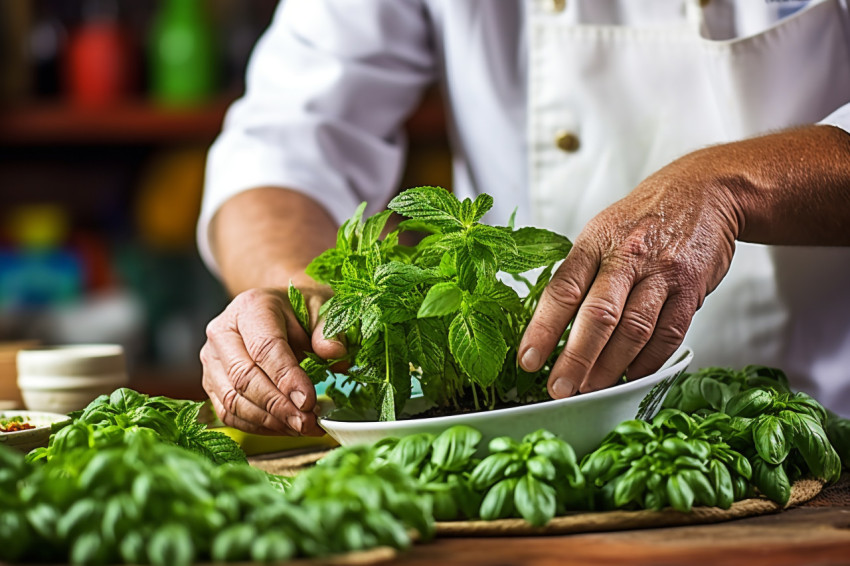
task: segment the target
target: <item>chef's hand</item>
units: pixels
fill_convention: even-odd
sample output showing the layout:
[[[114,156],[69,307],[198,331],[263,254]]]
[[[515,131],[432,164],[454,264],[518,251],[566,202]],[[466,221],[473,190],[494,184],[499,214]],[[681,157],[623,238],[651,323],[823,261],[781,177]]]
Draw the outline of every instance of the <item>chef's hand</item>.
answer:
[[[681,344],[694,314],[727,272],[734,252],[738,221],[733,200],[723,185],[712,180],[710,162],[703,152],[674,162],[643,181],[628,196],[601,212],[584,227],[568,256],[545,289],[518,351],[520,365],[528,371],[538,371],[555,347],[570,321],[574,320],[565,348],[551,370],[547,388],[554,399],[613,386],[625,372],[631,380],[655,372]]]
[[[226,424],[245,431],[271,435],[323,435],[317,423],[315,389],[299,363],[303,351],[312,351],[327,359],[344,356],[345,348],[340,341],[324,339],[321,321],[317,323],[319,307],[330,297],[330,291],[322,287],[308,288],[298,287],[302,290],[311,318],[312,336],[308,336],[300,326],[289,303],[285,289],[252,289],[238,295],[223,312],[207,325],[207,341],[200,353],[203,369],[203,386],[221,420]]]

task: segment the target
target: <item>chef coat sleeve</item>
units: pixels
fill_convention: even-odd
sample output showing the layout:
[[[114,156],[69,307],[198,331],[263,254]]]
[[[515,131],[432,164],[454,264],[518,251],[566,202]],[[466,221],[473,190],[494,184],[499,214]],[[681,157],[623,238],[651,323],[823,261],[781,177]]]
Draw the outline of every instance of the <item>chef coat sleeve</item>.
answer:
[[[849,133],[850,133],[850,104],[843,105],[845,106],[840,107],[827,117],[818,123],[821,125],[831,125],[842,129]]]
[[[218,271],[210,250],[208,227],[216,211],[228,199],[242,191],[263,186],[285,187],[302,192],[319,202],[339,223],[350,215],[361,201],[368,201],[370,213],[384,207],[398,184],[406,147],[402,123],[416,107],[426,86],[433,81],[435,71],[431,29],[422,0],[285,0],[278,9],[269,28],[260,39],[248,64],[245,95],[231,106],[224,121],[223,130],[209,151],[206,168],[205,188],[197,230],[199,249],[204,260],[214,272]]]

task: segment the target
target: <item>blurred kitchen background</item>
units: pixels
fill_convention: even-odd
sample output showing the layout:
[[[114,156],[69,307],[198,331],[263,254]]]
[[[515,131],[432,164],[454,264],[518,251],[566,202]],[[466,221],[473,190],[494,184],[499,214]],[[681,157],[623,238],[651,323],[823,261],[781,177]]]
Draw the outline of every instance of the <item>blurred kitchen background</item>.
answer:
[[[201,397],[199,352],[204,340],[204,325],[227,305],[227,295],[198,258],[194,236],[202,189],[205,152],[219,130],[227,105],[242,93],[244,72],[252,47],[270,21],[278,2],[267,0],[0,0],[0,392],[14,380],[14,353],[20,346],[102,342],[121,343],[127,352],[132,387],[188,397]],[[434,90],[409,122],[410,157],[401,187],[431,184],[450,186],[450,163],[442,107]]]

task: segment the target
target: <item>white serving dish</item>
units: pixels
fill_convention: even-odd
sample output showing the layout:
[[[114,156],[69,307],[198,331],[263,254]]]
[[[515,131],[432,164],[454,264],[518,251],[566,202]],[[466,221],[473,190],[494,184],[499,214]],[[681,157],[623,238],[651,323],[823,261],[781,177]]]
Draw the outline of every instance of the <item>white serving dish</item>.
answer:
[[[25,417],[26,421],[37,428],[9,433],[0,432],[0,444],[26,452],[38,447],[47,446],[51,430],[51,424],[69,420],[68,415],[47,412],[14,410],[0,411],[0,418]]]
[[[455,425],[469,425],[483,433],[482,448],[494,437],[509,436],[517,439],[539,429],[547,429],[572,445],[578,457],[592,451],[613,428],[621,422],[635,418],[643,400],[656,386],[652,407],[646,407],[650,413],[657,408],[670,384],[686,369],[693,358],[693,350],[683,346],[659,371],[649,376],[610,388],[565,399],[547,401],[534,404],[497,410],[422,419],[414,418],[389,422],[369,421],[350,422],[320,418],[319,423],[325,431],[343,446],[373,443],[387,437],[401,437],[422,432],[437,434]]]

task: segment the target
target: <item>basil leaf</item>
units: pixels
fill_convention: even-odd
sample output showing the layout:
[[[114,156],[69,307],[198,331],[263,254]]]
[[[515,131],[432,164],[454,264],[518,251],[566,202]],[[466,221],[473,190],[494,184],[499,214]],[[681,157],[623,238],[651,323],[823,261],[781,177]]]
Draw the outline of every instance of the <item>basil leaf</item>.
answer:
[[[730,472],[725,465],[718,461],[714,460],[709,463],[709,478],[716,496],[715,505],[723,509],[728,509],[734,501],[734,489]]]
[[[469,461],[475,453],[482,436],[478,430],[464,425],[457,425],[446,430],[435,439],[433,444],[431,462],[442,469],[449,471],[461,471],[469,465]]]
[[[539,456],[533,456],[526,461],[526,463],[529,474],[536,478],[550,482],[554,481],[556,477],[556,469],[552,462],[547,458]]]
[[[671,506],[676,510],[682,512],[689,512],[692,508],[695,496],[692,488],[684,478],[679,474],[669,476],[666,486],[666,493]]]
[[[513,456],[506,453],[495,453],[482,460],[473,470],[470,477],[470,483],[473,488],[479,490],[485,490],[504,477],[507,467],[513,460]]]
[[[755,448],[762,459],[771,464],[780,464],[785,460],[789,453],[791,448],[790,443],[786,440],[780,420],[772,415],[763,415],[756,420],[753,432]]]
[[[533,526],[543,526],[554,517],[556,509],[556,496],[554,488],[529,474],[520,477],[514,495],[514,503],[517,510],[524,519]]]
[[[418,469],[420,465],[429,453],[431,449],[431,445],[435,437],[431,434],[427,433],[420,433],[401,438],[387,455],[387,460],[396,464],[411,473]]]
[[[694,493],[694,501],[699,504],[707,506],[715,506],[717,503],[717,495],[715,490],[711,483],[704,473],[698,470],[689,469],[679,472],[679,476],[689,485]]]
[[[617,479],[614,494],[614,504],[618,507],[623,507],[634,501],[639,501],[643,496],[650,473],[648,471],[632,468],[625,474]]]
[[[752,389],[740,393],[731,398],[727,404],[725,409],[726,413],[733,417],[739,417],[750,418],[755,417],[765,412],[768,408],[772,406],[774,396],[770,391],[762,389]]]
[[[753,472],[753,476],[752,481],[762,494],[783,506],[787,503],[790,497],[791,485],[783,466],[768,463],[759,456],[755,456],[752,460]]]

